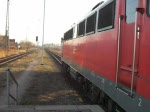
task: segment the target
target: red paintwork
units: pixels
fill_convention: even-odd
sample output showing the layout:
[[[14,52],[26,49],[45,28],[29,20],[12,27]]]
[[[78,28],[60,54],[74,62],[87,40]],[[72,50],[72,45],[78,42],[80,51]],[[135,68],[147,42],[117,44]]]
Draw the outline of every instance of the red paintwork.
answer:
[[[149,99],[150,99],[150,28],[149,30],[150,24],[150,17],[148,17],[146,13],[146,9],[145,8],[145,13],[139,17],[139,19],[141,27],[140,45],[139,54],[139,78],[137,84],[137,93]],[[141,7],[147,7],[147,0],[142,0],[141,2],[140,0]]]
[[[77,38],[67,41],[64,42],[63,51],[63,57],[64,57],[100,75],[114,82],[116,81],[116,64],[117,56],[118,26],[118,21],[119,15],[124,15],[122,16],[126,17],[125,7],[125,0],[115,0],[117,1],[116,8],[116,16],[115,27],[114,29],[103,32],[99,32],[85,37]],[[150,17],[147,17],[146,10],[146,4],[147,6],[146,0],[139,0],[139,7],[141,7],[145,10],[143,15],[139,14],[138,15],[138,26],[140,27],[141,31],[140,35],[140,39],[137,39],[136,60],[135,72],[134,85],[134,89],[136,93],[150,100],[150,32],[149,28],[150,24]],[[134,28],[135,24],[134,23],[130,24],[127,24],[125,18],[121,22],[121,33],[120,48],[119,73],[119,77],[118,81],[123,85],[129,88],[131,87],[131,74],[133,57],[134,35]]]

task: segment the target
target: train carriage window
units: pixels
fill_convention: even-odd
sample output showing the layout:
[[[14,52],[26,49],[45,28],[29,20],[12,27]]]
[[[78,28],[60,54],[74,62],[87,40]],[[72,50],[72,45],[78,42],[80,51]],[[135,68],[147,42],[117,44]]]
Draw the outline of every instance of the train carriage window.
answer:
[[[140,0],[126,0],[126,14],[127,18],[126,21],[128,24],[136,22],[135,21],[135,17],[136,9],[138,6],[138,1]]]
[[[71,29],[64,34],[64,40],[68,40],[73,38],[73,28]]]
[[[79,22],[78,29],[78,36],[84,36],[85,30],[85,20],[83,21],[80,23]]]
[[[94,14],[87,18],[86,29],[86,34],[90,34],[95,32],[96,20],[96,13],[94,13]]]
[[[114,24],[115,14],[115,1],[114,1],[110,3],[101,9],[100,8],[99,12],[98,16],[99,14],[98,19],[98,25],[97,28],[98,26],[98,31],[102,31],[114,28]]]

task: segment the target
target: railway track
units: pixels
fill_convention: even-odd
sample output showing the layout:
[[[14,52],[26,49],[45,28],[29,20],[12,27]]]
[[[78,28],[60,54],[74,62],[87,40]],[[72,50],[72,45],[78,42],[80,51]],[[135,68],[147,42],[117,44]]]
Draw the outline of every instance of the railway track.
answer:
[[[73,75],[72,74],[76,74],[70,69],[74,69],[72,68],[66,68],[69,66],[65,66],[65,67],[67,71],[65,72],[71,75],[68,76],[72,78],[70,79],[74,79],[75,83],[76,86],[76,83],[79,83],[79,86],[82,88],[78,91],[82,91],[84,95],[85,93],[88,100],[89,100],[91,104],[95,104],[100,106],[104,110],[107,112],[107,111],[110,112],[109,109],[115,108],[113,107],[114,105],[112,104],[108,105],[108,110],[107,107],[103,104],[105,103],[102,103],[98,96],[98,88],[95,86],[94,85],[91,87],[87,84],[91,84],[91,83],[87,81],[86,83],[84,82],[80,82],[84,80],[86,80],[81,77],[80,76],[76,77]],[[47,49],[45,49],[47,53],[49,53],[51,55],[60,63],[59,61],[61,61],[61,56],[58,55],[52,52]],[[125,112],[121,109],[123,108],[117,107],[116,108],[115,112],[117,111],[118,112]],[[94,88],[93,91],[89,91],[88,88],[89,88],[91,89],[92,87]],[[111,103],[111,100],[108,101]],[[61,63],[62,65],[62,62]]]
[[[60,64],[62,64],[61,60],[61,56],[56,54],[52,52],[47,49],[44,50],[50,55],[54,57],[59,63]]]
[[[56,59],[57,62],[60,62],[58,63],[62,65],[61,58],[61,56],[47,49],[44,50],[55,59]],[[61,71],[65,72],[66,75],[67,73],[67,79],[68,78],[70,78],[74,80],[73,82],[76,83],[72,85],[75,86],[77,82],[77,80],[73,78],[75,77],[71,76],[73,75],[68,75],[69,74],[70,74],[71,71],[67,71],[63,70]],[[93,103],[94,103],[87,94],[86,97],[88,100],[88,102]],[[78,90],[81,91],[85,91],[82,89]],[[78,85],[81,86],[80,84]],[[69,68],[69,70],[70,70],[70,69]],[[69,76],[70,77],[68,77],[68,76]],[[81,82],[78,82],[79,83]]]
[[[31,51],[29,52],[17,55],[9,56],[11,57],[1,58],[0,61],[0,66],[1,66],[7,63],[14,61],[23,57],[34,52],[35,51]]]

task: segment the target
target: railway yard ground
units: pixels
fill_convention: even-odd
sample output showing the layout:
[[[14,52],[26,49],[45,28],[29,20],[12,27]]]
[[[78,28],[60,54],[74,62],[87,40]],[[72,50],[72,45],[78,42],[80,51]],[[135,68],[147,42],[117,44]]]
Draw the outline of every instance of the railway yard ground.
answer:
[[[7,103],[6,90],[6,70],[5,72],[6,67],[9,67],[19,84],[19,105],[69,105],[90,105],[92,104],[88,98],[86,96],[80,89],[80,87],[76,82],[69,78],[67,76],[63,71],[61,65],[51,56],[49,56],[45,51],[44,54],[44,65],[41,65],[42,60],[41,58],[42,52],[40,49],[40,51],[32,53],[27,56],[13,62],[6,64],[5,65],[0,67],[0,105],[6,105]],[[11,81],[11,91],[13,95],[15,90],[14,85]],[[80,112],[93,112],[87,108],[86,109],[82,109]],[[66,111],[69,112],[77,112],[79,111]],[[57,111],[60,112],[67,112],[65,111]],[[10,102],[13,104],[13,101]],[[78,107],[76,106],[76,108],[80,108]],[[34,109],[35,111],[35,106]],[[59,108],[61,107],[56,107]]]

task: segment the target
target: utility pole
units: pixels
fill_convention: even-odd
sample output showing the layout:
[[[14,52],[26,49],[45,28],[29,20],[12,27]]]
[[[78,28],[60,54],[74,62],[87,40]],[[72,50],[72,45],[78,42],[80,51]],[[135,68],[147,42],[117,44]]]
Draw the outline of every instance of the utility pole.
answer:
[[[6,18],[6,24],[5,33],[6,45],[6,49],[9,50],[9,0],[7,0],[7,5]]]
[[[45,23],[45,4],[46,0],[44,0],[44,5],[43,18],[43,32],[42,45],[42,61],[41,65],[44,65],[44,60],[43,56],[44,48],[44,35]]]
[[[28,50],[28,46],[27,37],[27,33],[26,35],[26,43],[25,41],[26,53]]]

